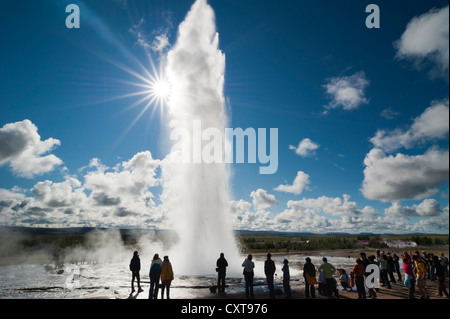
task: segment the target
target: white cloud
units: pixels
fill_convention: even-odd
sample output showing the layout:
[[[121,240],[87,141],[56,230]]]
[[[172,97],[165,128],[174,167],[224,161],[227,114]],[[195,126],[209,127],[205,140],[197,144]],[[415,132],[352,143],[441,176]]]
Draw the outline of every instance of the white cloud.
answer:
[[[330,79],[328,83],[324,85],[326,92],[332,100],[326,107],[328,109],[333,109],[341,107],[345,110],[350,110],[357,109],[362,104],[368,104],[369,102],[365,95],[365,91],[370,82],[367,80],[365,72],[361,71],[349,76],[334,77]]]
[[[47,180],[43,182],[38,182],[31,191],[37,200],[43,203],[48,207],[63,207],[76,206],[80,204],[86,200],[86,195],[81,187],[81,182],[74,178],[70,178],[60,183],[54,183]]]
[[[350,196],[345,194],[343,196],[334,198],[325,196],[314,198],[306,198],[295,201],[291,200],[287,202],[286,209],[273,217],[269,211],[261,209],[252,210],[252,204],[244,200],[231,201],[233,225],[234,229],[259,231],[264,230],[298,232],[311,232],[315,233],[340,232],[358,233],[362,232],[383,233],[408,233],[415,232],[444,233],[448,232],[448,206],[442,210],[436,201],[428,199],[417,205],[410,207],[403,207],[399,204],[393,203],[390,208],[385,209],[385,216],[381,216],[375,208],[368,206],[360,208],[356,202],[350,201]],[[417,222],[411,223],[406,217],[417,216],[422,218]]]
[[[295,153],[303,157],[311,156],[315,154],[315,152],[314,151],[318,149],[320,145],[317,144],[313,142],[308,138],[304,138],[304,139],[300,141],[297,147],[293,146],[294,145],[289,145],[289,149],[295,150]]]
[[[400,59],[407,58],[413,59],[418,66],[427,61],[434,63],[436,70],[441,73],[447,71],[449,67],[449,6],[447,6],[438,10],[434,8],[428,12],[412,19],[408,24],[400,39],[395,42],[395,46],[397,50],[396,57]]]
[[[361,191],[366,198],[380,200],[384,202],[405,199],[421,199],[435,194],[439,185],[448,180],[449,174],[449,151],[436,148],[430,148],[424,155],[407,155],[399,153],[394,156],[388,156],[380,149],[374,147],[366,156],[364,160],[365,167],[364,172],[364,179]]]
[[[388,151],[392,151],[403,147],[408,149],[418,144],[444,138],[448,136],[449,130],[449,99],[442,101],[436,101],[422,113],[422,114],[415,118],[413,124],[407,130],[397,129],[392,131],[378,130],[374,137],[370,140],[375,147]]]
[[[142,29],[143,29],[143,25],[145,25],[145,19],[141,18],[138,23],[132,26],[129,30],[130,33],[136,37],[136,44],[146,49],[152,48],[149,40],[145,33]]]
[[[270,212],[260,209],[253,211],[251,210],[252,204],[242,199],[238,201],[231,201],[231,209],[232,225],[233,229],[238,230],[267,230],[274,229],[274,226],[272,218],[270,218]]]
[[[99,163],[98,160],[91,161],[91,166],[98,170],[89,172],[85,176],[84,188],[92,191],[90,198],[98,205],[108,206],[114,203],[118,204],[135,206],[135,204],[141,201],[151,201],[153,195],[148,188],[155,186],[159,181],[155,178],[157,168],[159,167],[160,161],[152,158],[152,154],[148,151],[135,154],[129,161],[125,161],[117,165],[112,171],[105,169],[105,166]]]
[[[421,199],[436,194],[441,183],[448,181],[449,171],[449,151],[433,147],[429,148],[425,154],[409,155],[399,153],[395,155],[387,156],[384,152],[391,152],[401,148],[410,149],[419,146],[424,146],[428,142],[434,142],[440,139],[448,138],[449,128],[449,101],[447,99],[442,101],[435,101],[418,116],[413,121],[410,127],[403,129],[398,128],[393,130],[379,130],[370,140],[375,147],[366,155],[363,186],[361,190],[366,198],[384,201],[395,201],[403,199]],[[402,208],[406,212],[411,212],[413,208]]]
[[[448,233],[449,227],[449,206],[447,205],[442,211],[442,213],[432,217],[419,219],[419,221],[411,226],[411,232],[436,233]]]
[[[318,214],[329,214],[340,217],[339,224],[339,229],[350,229],[355,226],[362,228],[371,226],[378,219],[378,212],[371,207],[367,206],[362,209],[358,207],[357,203],[349,200],[350,196],[346,194],[343,194],[342,199],[338,197],[334,198],[323,196],[316,198],[312,198],[295,201],[295,205],[298,207],[302,207],[306,209],[311,209]]]
[[[170,43],[168,37],[166,33],[161,34],[156,36],[155,37],[152,43],[151,48],[154,52],[157,52],[162,53],[166,48],[170,47]]]
[[[52,171],[57,166],[62,164],[62,160],[52,154],[43,156],[47,153],[53,150],[56,146],[60,145],[60,141],[56,139],[52,138],[42,141],[37,128],[29,119],[24,121],[6,124],[0,129],[0,166],[8,164],[15,173],[22,177],[31,178],[38,175]]]
[[[295,201],[288,201],[287,206],[285,210],[275,217],[275,223],[280,231],[297,231],[320,232],[325,232],[330,226],[331,228],[333,222],[323,216],[318,215],[316,211],[299,204]]]
[[[99,227],[135,226],[167,228],[164,217],[166,213],[165,207],[155,205],[150,189],[158,185],[159,181],[156,176],[160,161],[152,158],[150,151],[138,153],[129,160],[118,164],[112,168],[105,166],[96,158],[91,160],[90,165],[84,169],[88,170],[81,179],[68,176],[61,182],[44,181],[37,183],[31,190],[32,196],[26,197],[24,193],[18,190],[0,190],[0,209],[2,213],[0,223],[24,226],[37,226],[46,227],[47,225],[63,227],[84,226]]]
[[[172,24],[170,16],[170,12],[167,11],[165,21],[167,23],[167,27],[152,31],[150,36],[146,31],[145,27],[147,22],[142,18],[135,24],[129,29],[129,32],[136,37],[136,44],[142,47],[147,50],[150,49],[153,51],[161,54],[165,52],[166,49],[170,48],[170,44],[168,35],[171,28]]]
[[[308,189],[308,185],[310,184],[309,175],[301,171],[298,171],[297,175],[294,180],[292,185],[286,184],[288,185],[280,185],[277,187],[273,189],[277,191],[292,193],[296,195],[302,194],[303,190]]]
[[[259,209],[263,209],[271,207],[277,205],[277,202],[275,196],[271,194],[269,194],[263,189],[257,189],[256,191],[252,191],[250,195],[250,197],[252,197],[253,206]]]
[[[407,217],[428,217],[437,216],[443,213],[443,211],[440,207],[440,204],[434,199],[426,199],[418,205],[413,205],[410,207],[406,206],[402,206],[399,201],[394,201],[390,207],[385,210],[385,214],[390,216]]]
[[[367,206],[363,208],[359,208],[355,202],[349,201],[350,196],[344,194],[342,198],[332,198],[324,196],[316,198],[308,198],[296,201],[289,200],[284,211],[272,217],[268,211],[260,209],[252,212],[252,206],[249,202],[242,200],[232,202],[232,207],[233,227],[236,229],[259,230],[292,231],[290,232],[308,232],[323,233],[332,231],[351,232],[351,233],[372,231],[375,232],[382,232],[393,229],[402,231],[406,229],[405,222],[402,218],[395,220],[381,218],[378,213],[374,208]],[[331,214],[331,219],[324,215]]]

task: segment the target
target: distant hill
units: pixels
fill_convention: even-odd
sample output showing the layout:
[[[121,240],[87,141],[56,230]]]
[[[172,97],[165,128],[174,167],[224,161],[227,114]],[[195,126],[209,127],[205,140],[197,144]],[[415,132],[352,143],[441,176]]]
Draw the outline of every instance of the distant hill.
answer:
[[[13,232],[30,235],[45,235],[49,236],[70,235],[83,235],[98,230],[110,230],[112,229],[117,230],[124,236],[134,236],[149,233],[157,235],[164,234],[169,234],[173,232],[171,230],[159,229],[127,228],[108,228],[86,227],[58,228],[39,228],[29,227],[7,226],[0,226],[0,232]],[[314,233],[315,232],[291,232],[269,231],[237,230],[233,232],[239,236],[264,236],[297,237],[304,236],[406,236],[423,236],[437,235],[435,234],[418,233],[404,234],[396,234],[392,233],[380,234],[364,232],[354,234],[342,232]]]

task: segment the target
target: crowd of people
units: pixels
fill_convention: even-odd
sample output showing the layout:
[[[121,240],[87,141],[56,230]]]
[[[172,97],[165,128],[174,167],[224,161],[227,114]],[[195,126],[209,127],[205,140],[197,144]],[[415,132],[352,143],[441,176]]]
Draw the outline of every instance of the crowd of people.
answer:
[[[375,255],[368,256],[363,252],[360,253],[360,257],[355,259],[355,264],[349,275],[344,269],[339,269],[340,277],[339,277],[342,288],[351,291],[354,286],[358,294],[358,299],[366,299],[366,285],[368,288],[368,298],[376,298],[379,290],[379,285],[367,285],[366,281],[376,268],[379,272],[379,283],[384,289],[392,289],[392,285],[397,283],[402,284],[408,289],[408,299],[415,299],[415,294],[416,286],[419,291],[422,299],[429,299],[430,297],[426,287],[426,280],[436,281],[438,290],[439,297],[450,297],[445,286],[445,277],[449,275],[449,260],[442,252],[440,257],[430,253],[423,252],[420,254],[417,250],[413,253],[404,252],[401,257],[403,268],[404,276],[403,280],[402,278],[400,263],[400,258],[397,254],[393,254],[377,250]],[[369,270],[368,265],[377,265],[374,267]],[[397,280],[394,276],[397,275]]]
[[[316,285],[319,294],[328,298],[339,297],[338,283],[335,278],[336,272],[340,273],[338,277],[342,290],[351,291],[355,288],[359,299],[376,298],[381,286],[384,289],[392,289],[392,285],[398,283],[404,285],[408,290],[409,299],[415,299],[416,287],[420,293],[422,299],[430,299],[426,286],[426,280],[436,281],[439,296],[449,297],[445,284],[445,277],[449,275],[449,259],[442,253],[440,257],[430,253],[416,251],[412,253],[404,252],[401,257],[394,253],[377,250],[375,254],[367,256],[365,252],[360,252],[360,257],[356,258],[354,267],[348,272],[344,269],[336,269],[324,256],[321,263],[317,268],[308,256],[303,267],[303,274],[305,285],[305,298],[316,298]],[[170,285],[175,276],[168,256],[164,256],[162,261],[156,253],[152,260],[149,273],[150,281],[149,299],[157,299],[160,288],[162,300],[166,291],[166,298],[170,300]],[[245,294],[247,298],[254,298],[254,272],[255,264],[250,253],[242,264],[245,283]],[[275,298],[274,278],[276,269],[275,263],[269,252],[263,266],[270,298]],[[220,293],[225,293],[226,271],[228,263],[222,252],[216,262],[217,284],[214,290]],[[134,283],[137,279],[138,293],[143,291],[140,285],[140,259],[136,250],[130,263],[132,275],[131,287],[134,294]],[[284,258],[282,270],[283,290],[286,298],[291,298],[289,261]],[[402,261],[404,277],[401,272],[400,260]],[[367,280],[371,280],[372,284],[367,284]],[[378,277],[373,276],[375,271]],[[368,293],[367,297],[366,286]]]

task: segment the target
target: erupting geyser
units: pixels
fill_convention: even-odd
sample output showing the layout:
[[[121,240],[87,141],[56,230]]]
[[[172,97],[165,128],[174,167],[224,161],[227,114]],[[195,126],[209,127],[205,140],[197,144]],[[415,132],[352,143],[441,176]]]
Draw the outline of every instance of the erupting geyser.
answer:
[[[179,237],[179,243],[169,252],[178,273],[197,275],[214,273],[215,263],[220,253],[224,253],[230,265],[229,272],[233,272],[240,268],[240,258],[231,225],[228,182],[229,182],[229,172],[225,163],[177,163],[169,159],[163,165],[162,173],[163,181],[163,189],[162,200],[168,208],[172,225]],[[206,142],[198,148],[190,144],[194,133],[193,127],[194,121],[201,121],[202,128],[216,128],[223,132],[227,123],[227,117],[223,92],[225,63],[225,57],[218,47],[219,39],[215,27],[215,17],[212,9],[205,0],[197,0],[191,8],[184,21],[180,24],[176,43],[167,56],[166,74],[171,85],[171,92],[168,108],[170,119],[169,125],[172,130],[181,128],[190,134],[190,140],[184,138],[182,147],[190,148],[191,158],[201,151]],[[171,154],[173,158],[181,154]]]

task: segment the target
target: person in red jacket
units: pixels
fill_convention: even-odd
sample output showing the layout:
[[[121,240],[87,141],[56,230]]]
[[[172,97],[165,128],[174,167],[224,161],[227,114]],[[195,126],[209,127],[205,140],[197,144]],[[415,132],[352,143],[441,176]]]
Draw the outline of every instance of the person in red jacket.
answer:
[[[353,268],[351,272],[351,274],[354,278],[355,283],[358,293],[358,299],[366,299],[365,287],[364,282],[364,276],[365,272],[362,260],[360,258],[356,258],[356,263]]]
[[[414,292],[415,294],[415,276],[414,271],[412,265],[411,259],[406,256],[404,257],[403,258],[403,267],[405,275],[405,286],[409,288],[409,299],[415,299]]]

